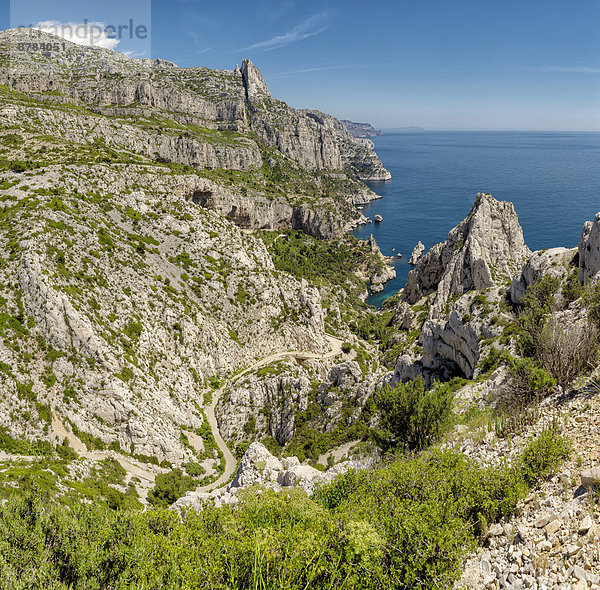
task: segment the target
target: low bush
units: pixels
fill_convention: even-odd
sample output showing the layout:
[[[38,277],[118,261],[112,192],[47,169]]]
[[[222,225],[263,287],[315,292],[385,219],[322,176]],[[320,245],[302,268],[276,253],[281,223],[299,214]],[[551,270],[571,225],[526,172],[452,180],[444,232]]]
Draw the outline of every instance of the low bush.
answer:
[[[449,384],[443,384],[439,383],[427,391],[422,377],[418,379],[382,388],[376,395],[376,404],[380,414],[380,429],[375,435],[384,448],[389,448],[400,445],[412,450],[420,450],[437,441],[450,422],[454,393],[453,387]]]
[[[554,316],[550,316],[536,338],[535,358],[556,380],[561,386],[565,386],[572,382],[575,378],[594,368],[598,359],[598,331],[595,326],[586,320],[582,320],[578,323],[569,323],[560,320]]]
[[[148,493],[148,500],[153,506],[160,507],[167,507],[174,503],[179,498],[185,495],[186,492],[196,488],[196,480],[190,476],[184,476],[181,469],[176,468],[165,474],[160,474],[156,476],[154,488]]]
[[[539,401],[548,395],[556,385],[556,382],[549,374],[540,363],[531,358],[518,359],[513,357],[509,357],[508,362],[508,368],[510,379],[509,385],[506,388],[504,401],[506,405],[511,406],[517,405],[525,406],[533,402]]]
[[[518,502],[540,478],[548,477],[568,452],[568,444],[554,431],[548,431],[532,442],[514,464],[485,469],[457,452],[429,451],[412,460],[404,459],[372,471],[348,472],[329,485],[321,486],[310,499],[300,488],[280,492],[247,489],[237,509],[207,507],[199,513],[188,511],[182,519],[177,512],[164,510],[111,510],[101,503],[75,504],[69,509],[53,503],[36,491],[24,497],[12,497],[0,507],[0,588],[110,589],[147,588],[215,590],[336,588],[373,589],[452,588],[466,553],[485,535],[488,525],[512,513]]]

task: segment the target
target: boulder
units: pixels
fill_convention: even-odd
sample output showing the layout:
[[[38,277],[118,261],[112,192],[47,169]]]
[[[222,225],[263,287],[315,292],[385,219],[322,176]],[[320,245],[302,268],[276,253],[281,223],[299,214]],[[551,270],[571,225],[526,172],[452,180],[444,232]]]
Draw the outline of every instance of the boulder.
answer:
[[[301,487],[310,495],[318,483],[331,483],[335,478],[351,469],[359,469],[364,468],[368,465],[349,460],[339,463],[325,472],[320,471],[306,464],[301,464],[297,457],[291,457],[280,460],[274,457],[261,443],[256,442],[251,444],[242,459],[232,482],[225,487],[214,490],[209,493],[189,492],[183,497],[179,499],[170,507],[174,510],[179,510],[183,508],[192,508],[199,511],[203,509],[207,502],[211,502],[218,506],[226,504],[233,505],[238,503],[241,499],[236,495],[239,491],[251,486],[259,486],[277,491],[292,487]]]
[[[600,465],[586,470],[581,473],[581,485],[587,488],[600,487]]]
[[[284,469],[282,463],[269,452],[263,444],[254,441],[249,447],[243,456],[234,478],[229,487],[232,488],[240,488],[258,484],[265,485],[276,483],[280,474]]]

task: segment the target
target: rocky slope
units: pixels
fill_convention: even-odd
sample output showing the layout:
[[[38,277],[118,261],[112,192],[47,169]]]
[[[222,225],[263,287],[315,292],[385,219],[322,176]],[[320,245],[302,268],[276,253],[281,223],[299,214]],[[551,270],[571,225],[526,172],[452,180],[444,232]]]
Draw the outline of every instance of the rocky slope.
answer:
[[[559,424],[563,435],[569,439],[573,448],[572,458],[560,472],[521,502],[514,516],[490,527],[483,547],[467,560],[462,577],[456,588],[531,588],[536,589],[567,588],[575,590],[600,587],[600,556],[598,552],[598,540],[600,536],[600,517],[595,492],[590,488],[590,480],[598,486],[600,479],[597,475],[591,480],[588,474],[597,472],[600,453],[597,439],[593,434],[598,427],[599,403],[596,381],[592,380],[586,387],[578,388],[569,395],[558,394],[543,402],[540,421],[513,439],[498,438],[494,432],[478,432],[465,434],[459,444],[461,451],[485,465],[497,464],[521,450],[529,436],[541,433],[553,424]]]
[[[512,204],[495,200],[491,195],[479,193],[471,210],[465,220],[451,230],[446,241],[432,247],[416,264],[415,268],[409,273],[407,283],[400,296],[394,315],[395,324],[410,332],[418,326],[420,350],[403,354],[398,360],[391,381],[404,380],[423,373],[430,379],[437,375],[447,377],[455,373],[470,378],[475,375],[478,361],[482,353],[482,342],[499,336],[502,331],[500,309],[494,322],[490,322],[490,313],[505,297],[506,290],[514,274],[523,267],[530,253],[524,242],[522,230]],[[413,352],[421,352],[420,358]]]
[[[288,350],[326,351],[319,294],[307,285],[275,270],[262,242],[240,232],[234,225],[176,194],[182,179],[160,171],[130,166],[125,170],[104,165],[92,166],[53,166],[31,174],[5,173],[1,192],[2,208],[3,343],[0,347],[5,395],[1,422],[16,436],[43,435],[44,424],[35,403],[50,407],[78,427],[108,444],[114,442],[127,451],[179,463],[192,452],[181,443],[181,428],[195,430],[203,423],[199,393],[211,377],[231,371],[272,351]],[[14,421],[15,414],[29,417]]]
[[[216,194],[205,203],[247,225],[263,227],[293,226],[326,237],[338,234],[362,217],[352,206],[377,197],[358,180],[387,179],[388,175],[371,146],[353,138],[341,122],[328,115],[314,111],[297,111],[272,97],[258,69],[247,60],[233,71],[216,71],[205,68],[181,68],[163,60],[133,60],[119,53],[95,47],[84,47],[65,42],[51,35],[27,29],[0,32],[0,83],[13,92],[4,92],[3,102],[11,107],[3,111],[5,126],[18,121],[21,127],[30,127],[39,133],[82,145],[97,142],[160,162],[181,164],[198,169],[238,171],[235,175],[220,175],[223,181],[235,180],[239,189],[235,195]],[[51,44],[59,41],[61,50],[48,52],[19,51],[20,42]]]

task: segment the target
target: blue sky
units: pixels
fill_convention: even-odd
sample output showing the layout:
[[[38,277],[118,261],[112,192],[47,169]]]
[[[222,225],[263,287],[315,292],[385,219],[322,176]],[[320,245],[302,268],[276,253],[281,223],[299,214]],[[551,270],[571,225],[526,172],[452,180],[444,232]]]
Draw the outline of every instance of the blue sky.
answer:
[[[380,127],[417,125],[432,129],[547,129],[600,130],[600,0],[415,0],[409,1],[357,0],[271,0],[210,2],[194,0],[153,1],[151,38],[142,42],[122,38],[116,49],[140,56],[144,51],[186,67],[198,65],[231,69],[245,57],[251,58],[262,71],[273,94],[296,107],[318,108],[339,117],[371,122]],[[105,0],[101,3],[87,0],[14,0],[12,25],[17,17],[35,22],[47,20],[79,22],[82,18],[112,24],[132,18],[146,19],[150,0]],[[5,29],[10,24],[7,8],[0,21]]]

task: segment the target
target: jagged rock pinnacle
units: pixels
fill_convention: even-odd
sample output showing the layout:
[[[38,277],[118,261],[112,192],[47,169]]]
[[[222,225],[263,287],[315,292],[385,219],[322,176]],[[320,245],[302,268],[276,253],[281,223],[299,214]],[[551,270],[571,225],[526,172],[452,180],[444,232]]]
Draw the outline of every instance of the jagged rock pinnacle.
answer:
[[[267,86],[261,73],[249,59],[244,59],[242,63],[241,70],[244,85],[246,93],[246,98],[249,100],[253,99],[262,95],[271,96]]]

